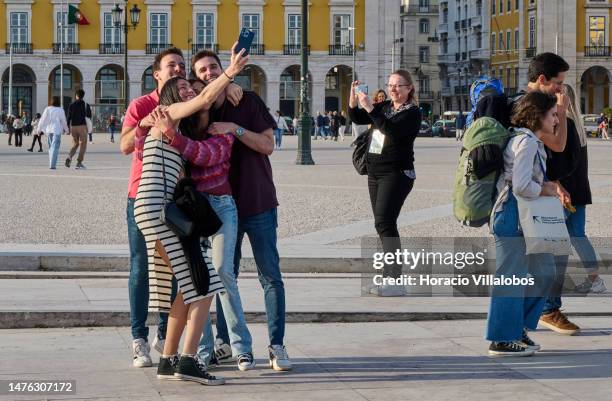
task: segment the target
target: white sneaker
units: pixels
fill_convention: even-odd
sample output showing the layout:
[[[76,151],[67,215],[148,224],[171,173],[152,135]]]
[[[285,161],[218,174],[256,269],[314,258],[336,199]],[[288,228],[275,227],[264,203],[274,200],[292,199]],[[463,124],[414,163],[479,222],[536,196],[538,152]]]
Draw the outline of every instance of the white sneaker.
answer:
[[[605,293],[607,290],[604,280],[599,276],[593,281],[592,281],[587,277],[584,282],[575,287],[575,291],[581,293]]]
[[[292,369],[292,365],[287,353],[286,349],[284,345],[271,345],[268,347],[269,355],[269,364],[272,369],[276,371],[288,371]]]
[[[405,286],[395,285],[382,285],[374,287],[370,290],[371,294],[382,297],[399,297],[407,295],[407,291]]]
[[[139,368],[152,366],[152,361],[150,355],[150,348],[148,343],[143,339],[135,339],[132,344],[133,352],[133,366]]]
[[[237,359],[232,355],[232,350],[230,345],[224,342],[219,339],[215,340],[215,346],[214,355],[218,362],[221,363],[233,362]]]
[[[165,339],[160,339],[158,335],[156,334],[153,340],[152,345],[153,349],[154,349],[161,355],[163,355],[163,351],[165,343]]]

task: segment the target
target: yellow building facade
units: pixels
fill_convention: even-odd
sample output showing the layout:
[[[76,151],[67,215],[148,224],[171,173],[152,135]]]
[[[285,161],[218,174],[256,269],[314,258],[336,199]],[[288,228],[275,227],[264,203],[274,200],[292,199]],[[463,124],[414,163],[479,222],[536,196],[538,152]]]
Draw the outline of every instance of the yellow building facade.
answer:
[[[123,110],[124,50],[125,39],[122,30],[113,26],[112,13],[116,0],[0,0],[0,16],[4,17],[6,28],[0,30],[0,75],[2,83],[1,110],[8,110],[9,52],[12,48],[12,109],[33,113],[42,111],[52,96],[59,94],[61,80],[60,57],[62,52],[64,67],[64,103],[69,102],[77,89],[84,88],[86,100],[94,107],[102,122],[107,114]],[[229,62],[229,51],[243,26],[256,32],[250,63],[238,80],[241,85],[260,94],[272,110],[279,109],[291,117],[298,111],[301,28],[301,0],[139,0],[119,3],[119,7],[130,10],[135,4],[141,10],[138,26],[129,29],[127,74],[130,100],[155,88],[150,67],[156,54],[170,45],[183,49],[186,59],[199,50],[206,48],[217,50],[223,63]],[[378,36],[386,22],[395,15],[399,22],[399,3],[395,14],[388,6],[394,1],[346,0],[310,0],[308,4],[311,93],[311,110],[345,110],[354,65],[380,80],[383,68],[376,59],[370,67],[365,55],[368,50],[384,55],[384,49],[378,50]],[[62,25],[69,5],[78,7],[90,25]],[[370,21],[366,25],[366,13]]]
[[[502,82],[507,93],[512,94],[516,92],[519,87],[520,75],[519,64],[520,52],[523,47],[521,39],[525,35],[520,32],[521,0],[490,0],[490,35],[489,35],[491,55],[490,62],[490,75],[499,78]]]
[[[612,94],[611,76],[612,72],[612,56],[611,51],[612,33],[610,29],[610,22],[612,18],[612,0],[491,0],[491,30],[490,34],[491,48],[491,74],[502,79],[505,87],[519,90],[526,85],[529,61],[537,54],[544,52],[553,52],[563,57],[571,65],[567,75],[566,82],[573,86],[578,94],[583,112],[597,114],[610,105]]]

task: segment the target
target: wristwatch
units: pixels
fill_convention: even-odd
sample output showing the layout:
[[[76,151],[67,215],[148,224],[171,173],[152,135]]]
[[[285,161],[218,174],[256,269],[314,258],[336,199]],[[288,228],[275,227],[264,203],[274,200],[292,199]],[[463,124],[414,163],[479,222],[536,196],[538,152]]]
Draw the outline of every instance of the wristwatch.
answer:
[[[239,126],[236,130],[235,132],[235,136],[238,138],[241,138],[245,133],[245,129]]]

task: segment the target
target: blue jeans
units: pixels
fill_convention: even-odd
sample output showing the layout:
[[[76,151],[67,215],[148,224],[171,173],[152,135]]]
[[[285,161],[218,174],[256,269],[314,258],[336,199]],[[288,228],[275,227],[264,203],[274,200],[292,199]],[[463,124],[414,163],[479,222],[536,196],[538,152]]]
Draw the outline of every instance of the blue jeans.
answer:
[[[515,198],[511,192],[502,212],[495,213],[493,226],[496,248],[496,276],[525,278],[529,272],[535,281],[534,286],[509,285],[497,286],[493,288],[487,323],[486,339],[495,342],[509,342],[522,339],[523,328],[535,329],[537,325],[545,300],[544,294],[548,293],[553,282],[555,273],[554,258],[552,254],[525,254],[525,241],[519,227],[518,206]]]
[[[56,168],[57,160],[59,152],[61,141],[61,133],[59,134],[48,134],[47,136],[49,151],[49,168]]]
[[[256,264],[260,283],[264,291],[264,296],[268,327],[269,340],[271,345],[283,345],[285,330],[285,295],[284,286],[280,269],[277,245],[277,209],[274,208],[253,216],[239,218],[238,233],[234,261],[234,272],[238,277],[241,255],[241,247],[244,235],[248,235]],[[217,337],[225,342],[229,342],[224,314],[221,309],[217,309]]]
[[[594,272],[598,270],[597,261],[597,255],[585,232],[586,218],[586,205],[577,205],[575,213],[566,212],[566,224],[571,240],[571,242],[585,268],[588,273]],[[569,257],[567,256],[555,257],[556,269],[557,267],[556,279],[551,292],[551,296],[547,298],[542,313],[547,314],[560,309],[562,306],[561,294]]]
[[[281,147],[282,143],[283,130],[278,128],[274,130],[275,142],[276,147],[279,148]]]
[[[148,338],[149,330],[146,324],[148,313],[149,291],[148,263],[146,243],[144,237],[136,225],[134,214],[134,198],[128,198],[126,212],[126,216],[128,231],[128,239],[130,251],[130,273],[128,283],[130,310],[131,332],[134,339],[142,338],[146,340]],[[168,318],[168,313],[160,313],[158,328],[158,334],[161,338],[165,338]],[[176,279],[172,280],[172,300],[176,293]]]
[[[109,126],[110,136],[110,140],[113,141],[114,141],[114,139],[115,127],[113,126]]]
[[[237,283],[237,279],[234,269],[234,253],[236,248],[238,221],[236,205],[231,195],[219,196],[205,195],[223,224],[220,230],[210,238],[212,249],[212,262],[225,288],[226,292],[216,297],[217,311],[224,310],[229,327],[229,338],[227,343],[231,344],[232,352],[235,356],[252,352],[252,337],[247,327]],[[202,359],[208,363],[213,352],[214,345],[211,321],[209,317],[205,325],[198,349],[198,353]],[[228,332],[227,327],[224,332]]]

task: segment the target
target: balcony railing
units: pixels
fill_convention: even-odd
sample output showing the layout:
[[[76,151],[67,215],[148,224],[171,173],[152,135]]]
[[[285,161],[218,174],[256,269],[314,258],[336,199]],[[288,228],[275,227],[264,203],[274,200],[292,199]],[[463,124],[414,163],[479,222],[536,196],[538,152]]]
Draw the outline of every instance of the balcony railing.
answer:
[[[349,56],[353,55],[353,47],[344,45],[329,45],[329,55],[342,55]]]
[[[64,43],[63,45],[60,43],[53,43],[53,54],[60,54],[63,50],[63,54],[79,54],[80,52],[80,44],[76,43]]]
[[[610,57],[611,53],[611,47],[609,46],[585,46],[584,51],[584,55],[587,57]]]
[[[440,23],[438,27],[438,32],[441,33],[447,33],[448,31],[448,23]]]
[[[152,44],[147,43],[145,48],[146,52],[146,54],[158,54],[164,50],[170,47],[173,47],[173,44],[168,43],[164,43]]]
[[[108,43],[103,43],[99,44],[99,54],[123,54],[124,52],[124,45],[122,44]]]
[[[402,5],[400,9],[401,13],[416,14],[434,14],[432,13],[438,14],[439,8],[437,4],[420,5],[418,4],[412,4],[407,6]]]
[[[461,21],[461,28],[463,29],[467,29],[468,25],[468,20],[465,19]]]
[[[460,21],[455,21],[454,24],[454,29],[456,30],[460,30]]]
[[[218,44],[199,44],[195,43],[197,44],[192,44],[192,53],[194,54],[202,50],[211,50],[215,52],[216,53],[218,53]]]
[[[12,52],[15,54],[32,54],[33,50],[32,43],[11,43],[13,44],[6,43],[5,49],[7,54],[10,52],[11,46],[12,48]]]
[[[537,48],[535,47],[528,47],[530,48],[526,48],[526,58],[534,58],[537,53]]]
[[[293,44],[285,44],[283,50],[283,54],[286,55],[301,55],[301,50],[302,46],[301,45]],[[310,45],[308,45],[307,50],[308,54],[310,54]]]
[[[475,50],[470,50],[470,59],[489,59],[489,55],[488,50],[484,49],[473,49]]]
[[[418,96],[420,101],[421,100],[430,99],[434,99],[435,97],[434,91],[419,91]]]
[[[262,44],[252,44],[249,51],[249,54],[254,55],[264,55],[265,53],[265,46]]]

